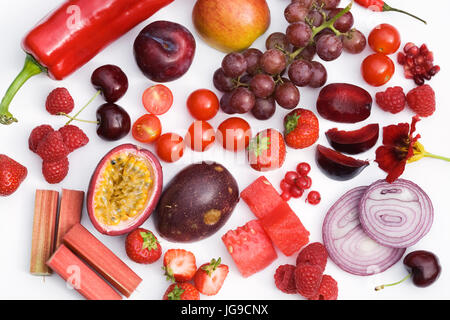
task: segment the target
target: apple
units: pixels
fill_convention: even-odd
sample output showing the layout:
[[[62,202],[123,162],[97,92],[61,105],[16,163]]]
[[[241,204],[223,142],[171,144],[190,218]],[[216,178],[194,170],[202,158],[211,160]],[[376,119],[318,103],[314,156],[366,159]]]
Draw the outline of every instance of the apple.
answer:
[[[217,49],[226,52],[241,51],[247,48],[260,36],[267,30],[270,24],[270,11],[265,0],[197,0],[193,10],[192,16],[194,25],[198,33],[208,44]]]

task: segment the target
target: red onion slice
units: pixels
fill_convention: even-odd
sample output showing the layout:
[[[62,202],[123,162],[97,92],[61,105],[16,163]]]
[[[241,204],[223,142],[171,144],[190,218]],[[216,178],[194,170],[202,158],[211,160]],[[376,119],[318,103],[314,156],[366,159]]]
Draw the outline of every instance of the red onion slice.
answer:
[[[400,260],[406,249],[396,249],[383,246],[373,240],[365,233],[360,224],[359,211],[359,202],[368,187],[359,187],[349,191],[340,198],[329,210],[324,220],[322,230],[323,241],[331,259],[335,264],[345,271],[357,275],[366,276],[376,274],[384,271]]]
[[[391,184],[383,180],[376,181],[368,188],[361,200],[360,207],[360,220],[363,228],[369,237],[383,245],[395,248],[406,248],[415,244],[424,236],[429,232],[433,221],[434,214],[432,202],[426,193],[416,184],[408,180],[400,179]]]

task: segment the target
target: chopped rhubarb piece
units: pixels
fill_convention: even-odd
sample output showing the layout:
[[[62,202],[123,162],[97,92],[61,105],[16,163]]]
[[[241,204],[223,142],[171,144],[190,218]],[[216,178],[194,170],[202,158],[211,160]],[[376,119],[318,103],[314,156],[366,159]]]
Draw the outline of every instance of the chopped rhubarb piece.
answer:
[[[122,298],[113,288],[76,256],[64,245],[62,243],[48,261],[47,265],[83,296],[89,300],[121,300]]]
[[[273,242],[286,256],[290,256],[301,249],[305,245],[309,242],[309,233],[303,225],[297,215],[295,214],[287,203],[283,201],[272,212],[260,220],[262,227]]]
[[[57,214],[59,192],[55,191],[49,190],[36,190],[33,227],[31,252],[30,273],[34,275],[50,275],[51,271],[46,264],[46,262],[52,254],[54,249],[55,230]]]
[[[263,176],[262,176],[257,179],[245,189],[241,192],[240,196],[247,204],[251,210],[257,218],[262,218],[273,211],[280,203],[284,202],[280,195],[270,182]]]
[[[63,240],[64,244],[68,247],[84,260],[95,270],[100,274],[114,287],[125,296],[128,297],[133,293],[142,280],[139,276],[135,273],[118,257],[85,228],[80,224],[76,224],[64,235]]]
[[[278,257],[270,239],[264,231],[259,221],[257,220],[252,220],[245,225],[234,230],[230,230],[226,234],[222,236],[222,240],[240,272],[244,277],[248,277],[257,272],[262,270],[268,266]]]
[[[83,205],[84,197],[84,193],[83,191],[63,189],[60,202],[60,208],[59,212],[57,228],[56,233],[56,243],[55,248],[57,248],[62,244],[63,240],[63,236],[75,225],[81,222],[81,217]]]

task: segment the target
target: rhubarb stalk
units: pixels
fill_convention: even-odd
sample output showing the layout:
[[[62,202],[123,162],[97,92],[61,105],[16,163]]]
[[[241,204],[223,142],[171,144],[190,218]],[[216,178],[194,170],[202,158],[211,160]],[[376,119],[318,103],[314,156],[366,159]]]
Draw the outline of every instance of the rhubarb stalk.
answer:
[[[64,235],[75,225],[81,222],[81,217],[83,205],[84,197],[84,193],[83,191],[63,189],[61,197],[57,228],[56,233],[56,244],[55,248],[57,248],[62,244]]]

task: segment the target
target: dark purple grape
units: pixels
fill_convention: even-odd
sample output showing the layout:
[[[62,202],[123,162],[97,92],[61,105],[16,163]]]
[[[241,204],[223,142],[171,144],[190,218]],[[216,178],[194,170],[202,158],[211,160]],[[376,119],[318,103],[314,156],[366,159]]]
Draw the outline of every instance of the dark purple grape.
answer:
[[[359,30],[353,29],[348,32],[342,39],[343,43],[344,50],[352,54],[356,54],[360,53],[365,49],[367,42],[365,35],[361,32]]]
[[[334,27],[339,31],[343,33],[345,33],[351,29],[354,23],[354,18],[351,12],[349,11],[339,18],[338,18],[334,24]],[[330,20],[336,16],[336,15],[344,9],[341,8],[331,9],[328,15],[328,19]]]
[[[288,75],[291,82],[297,86],[302,87],[304,87],[308,85],[311,79],[312,75],[312,66],[310,62],[305,60],[295,60],[290,66],[288,71]]]
[[[250,83],[250,88],[254,95],[258,98],[266,98],[272,95],[275,89],[275,83],[272,77],[266,74],[258,74],[253,77],[253,78]]]
[[[278,104],[282,107],[286,109],[294,109],[298,104],[300,100],[300,93],[298,89],[292,82],[286,80],[282,83],[278,84],[275,90],[275,99]]]
[[[224,58],[222,62],[222,68],[226,76],[230,77],[231,78],[235,78],[241,75],[246,71],[247,67],[247,63],[245,58],[243,54],[237,52],[234,52],[227,54]]]
[[[255,105],[251,111],[251,112],[256,119],[261,120],[267,120],[271,118],[274,114],[276,110],[276,106],[275,99],[271,97],[266,98],[268,99],[256,98]]]
[[[227,114],[233,114],[237,113],[231,106],[230,101],[232,94],[232,92],[227,92],[221,97],[220,102],[220,107],[223,112]]]
[[[230,108],[238,113],[243,114],[248,112],[254,107],[255,103],[255,95],[248,89],[243,87],[239,87],[239,88],[234,89],[230,98]]]
[[[340,4],[340,0],[315,0],[316,4],[323,7],[323,9],[327,9],[327,10],[335,8]]]
[[[320,63],[316,61],[312,61],[311,63],[312,67],[312,76],[309,83],[309,87],[315,88],[319,88],[326,84],[327,78],[327,72],[325,67]]]
[[[330,29],[329,28],[325,28],[315,35],[314,40],[316,42],[318,41],[320,37],[327,34],[334,35],[336,34]]]
[[[244,85],[245,86],[249,86],[251,81],[253,77],[252,75],[246,74],[242,76],[239,79],[239,83]]]
[[[297,57],[297,59],[301,59],[311,61],[314,57],[316,53],[316,48],[315,43],[311,43],[313,44],[310,44],[301,51],[301,52]]]
[[[261,56],[260,60],[260,64],[263,71],[271,75],[276,75],[282,72],[286,67],[286,56],[280,50],[274,49],[270,49],[267,51]]]
[[[317,27],[321,25],[324,21],[324,17],[321,12],[320,12],[317,10],[311,10],[307,16],[306,19],[306,21],[314,27]]]
[[[304,21],[307,16],[309,12],[309,8],[307,8],[303,6],[298,2],[293,2],[287,6],[284,12],[285,19],[290,23]]]
[[[286,35],[288,40],[293,46],[298,47],[303,47],[307,46],[310,42],[312,38],[312,30],[310,26],[306,23],[304,22],[298,22],[291,24],[287,27],[286,31]]]
[[[322,60],[327,61],[331,61],[337,59],[342,53],[343,49],[343,45],[342,40],[338,36],[330,34],[322,35],[316,43],[316,47],[317,53]]]
[[[247,67],[246,72],[251,75],[254,75],[258,73],[259,69],[259,60],[262,55],[262,53],[259,49],[253,48],[249,48],[243,52],[243,54],[245,58],[247,63]]]
[[[234,84],[232,80],[232,78],[226,76],[222,68],[220,68],[215,71],[213,78],[213,82],[216,89],[222,92],[229,92],[234,89]]]
[[[288,51],[290,47],[290,44],[285,34],[281,32],[277,32],[270,34],[266,41],[265,45],[267,50],[274,49],[278,49],[276,48],[283,50]]]

